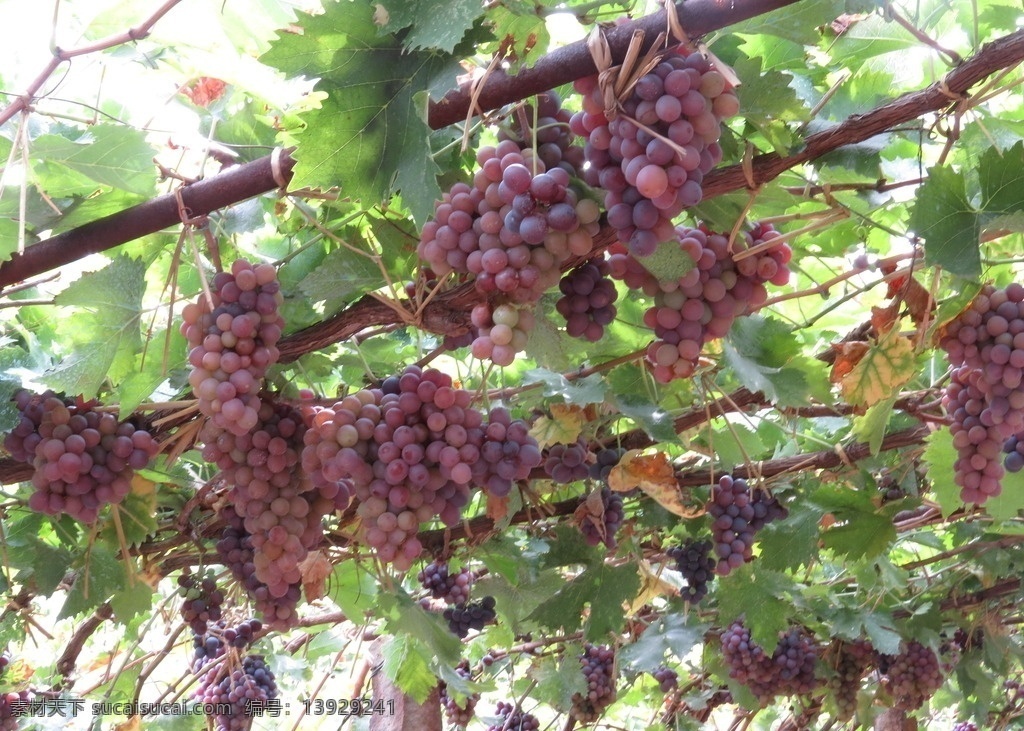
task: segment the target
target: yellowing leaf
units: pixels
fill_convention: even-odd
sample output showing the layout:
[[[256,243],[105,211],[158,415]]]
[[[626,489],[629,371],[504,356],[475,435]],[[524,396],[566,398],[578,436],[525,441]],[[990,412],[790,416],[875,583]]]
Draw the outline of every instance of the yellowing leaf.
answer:
[[[142,726],[141,723],[141,717],[138,715],[133,715],[127,720],[114,726],[114,731],[141,731]]]
[[[634,615],[655,598],[661,596],[676,596],[679,592],[679,588],[661,577],[658,572],[654,571],[649,562],[645,561],[640,562],[641,583],[639,593],[631,603],[627,611],[627,615]]]
[[[832,362],[833,366],[829,376],[832,383],[840,383],[857,365],[869,350],[869,345],[862,341],[852,341],[846,342],[834,343],[831,347]]]
[[[304,594],[308,601],[312,601],[325,595],[325,581],[333,573],[333,566],[321,551],[311,551],[298,566],[301,574]]]
[[[551,415],[539,417],[530,430],[530,434],[535,438],[542,449],[555,444],[572,444],[579,438],[585,420],[583,409],[578,406],[566,404],[552,404],[550,408]]]
[[[132,478],[131,483],[131,492],[138,496],[149,496],[155,494],[156,483],[136,473]]]
[[[608,483],[611,489],[620,492],[625,492],[638,487],[653,498],[667,510],[682,517],[692,517],[692,512],[683,504],[681,492],[674,469],[665,453],[659,452],[648,455],[640,454],[638,450],[630,450],[623,455],[618,464],[609,472]]]
[[[912,378],[916,370],[914,350],[910,340],[900,335],[899,328],[894,326],[880,337],[868,350],[852,370],[841,381],[841,390],[845,399],[853,405],[871,406],[893,395]]]

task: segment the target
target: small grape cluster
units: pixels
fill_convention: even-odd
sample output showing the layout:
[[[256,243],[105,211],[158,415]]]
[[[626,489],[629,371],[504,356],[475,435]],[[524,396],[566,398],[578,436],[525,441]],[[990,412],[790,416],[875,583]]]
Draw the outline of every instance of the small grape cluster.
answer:
[[[655,339],[648,348],[647,361],[656,379],[664,384],[676,379],[689,377],[695,372],[703,346],[726,335],[737,317],[748,315],[760,308],[767,300],[766,284],[782,285],[788,282],[792,250],[770,224],[756,223],[750,231],[740,232],[730,246],[728,234],[712,232],[702,225],[696,228],[679,226],[668,236],[694,266],[677,279],[661,279],[646,268],[638,257],[620,245],[613,245],[609,259],[611,276],[623,280],[630,289],[641,290],[654,298],[654,305],[645,312],[644,324],[654,330]]]
[[[498,134],[499,142],[511,138],[523,149],[536,149],[536,154],[549,170],[558,166],[574,177],[584,167],[585,159],[583,148],[574,144],[575,137],[570,128],[571,113],[563,108],[559,97],[553,90],[536,94],[536,104],[524,104],[511,118],[512,122],[511,129],[501,128]]]
[[[541,728],[539,720],[531,714],[523,711],[513,704],[499,701],[495,713],[497,719],[495,723],[487,727],[486,731],[537,731]]]
[[[877,654],[869,641],[860,638],[852,642],[836,639],[830,646],[830,657],[834,673],[829,680],[829,687],[836,705],[838,718],[845,721],[853,717],[857,707],[857,697],[861,680],[876,662]]]
[[[780,695],[802,695],[812,692],[818,684],[814,672],[818,649],[812,636],[802,627],[793,627],[780,633],[777,647],[770,657],[751,637],[749,631],[741,621],[735,621],[722,633],[721,642],[724,661],[728,668],[730,677],[747,686],[763,705]]]
[[[953,726],[952,731],[978,731],[977,725],[972,722],[966,721],[960,721]]]
[[[591,259],[579,265],[563,276],[559,283],[559,289],[562,295],[556,302],[556,310],[566,321],[566,331],[570,336],[584,339],[590,342],[598,342],[604,335],[605,327],[614,321],[617,311],[614,303],[619,295],[610,275],[610,267],[604,256]]]
[[[486,596],[481,599],[456,605],[445,609],[443,615],[452,633],[461,639],[467,636],[470,630],[480,631],[487,625],[495,621],[496,617],[494,596]]]
[[[273,674],[261,656],[250,655],[243,659],[240,667],[229,668],[227,662],[211,668],[203,676],[193,698],[216,709],[228,708],[228,713],[213,715],[211,719],[217,731],[249,731],[255,718],[262,715],[267,711],[269,701],[277,697],[277,688]]]
[[[662,665],[655,669],[652,676],[659,685],[660,690],[664,693],[668,693],[678,688],[678,672],[668,666]]]
[[[579,659],[587,689],[585,694],[577,693],[573,695],[570,713],[580,723],[591,723],[597,720],[605,710],[617,698],[616,681],[615,650],[609,646],[584,643],[584,650]]]
[[[528,426],[522,419],[513,419],[505,407],[493,407],[489,413],[480,450],[480,457],[487,470],[478,479],[481,489],[493,496],[503,497],[509,494],[515,481],[527,480],[533,468],[540,466],[542,454],[535,439],[530,435]]]
[[[1003,452],[1005,455],[1003,463],[1004,468],[1007,472],[1014,473],[1018,472],[1024,468],[1024,429],[1007,439],[1003,445]]]
[[[221,619],[221,607],[224,601],[224,594],[218,589],[215,578],[209,573],[202,577],[195,576],[190,573],[184,572],[178,578],[178,593],[182,600],[180,611],[182,618],[195,634],[201,635],[206,633],[209,621],[215,622]]]
[[[719,141],[722,120],[737,113],[740,103],[723,75],[712,66],[703,54],[682,49],[666,54],[653,71],[640,78],[614,115],[606,113],[604,94],[596,75],[577,80],[573,88],[583,96],[583,110],[570,119],[571,130],[587,140],[584,150],[589,165],[583,174],[587,184],[604,189],[608,223],[615,229],[618,237],[636,256],[652,255],[658,243],[671,238],[672,220],[686,208],[696,205],[702,200],[702,180],[723,157]]]
[[[35,694],[28,690],[20,691],[11,691],[4,693],[0,693],[0,731],[16,731],[19,727],[19,721],[30,714],[30,707]]]
[[[711,554],[712,542],[706,540],[698,541],[689,539],[680,546],[671,547],[667,552],[668,557],[675,561],[677,569],[688,583],[681,591],[681,596],[685,602],[693,604],[700,601],[708,594],[709,586],[715,575],[717,561]]]
[[[202,633],[193,633],[193,656],[191,666],[193,670],[198,672],[208,666],[212,662],[223,657],[229,647],[238,650],[244,650],[250,646],[258,633],[262,630],[263,624],[260,620],[252,618],[228,627],[222,619],[207,625],[207,630]]]
[[[595,454],[595,461],[588,466],[588,474],[591,479],[602,481],[606,485],[608,485],[608,479],[612,468],[619,464],[623,455],[626,450],[622,448],[608,448],[598,450]]]
[[[958,458],[954,466],[955,481],[961,488],[961,497],[965,503],[981,504],[1000,493],[1005,470],[1000,458],[1008,441],[1024,430],[1024,285],[1013,283],[1002,290],[986,285],[969,307],[947,325],[940,343],[953,369],[942,403],[953,420],[950,429]],[[1011,467],[1024,461],[1007,453]]]
[[[4,446],[15,459],[31,464],[34,470],[31,480],[34,490],[28,501],[30,509],[49,515],[67,514],[84,523],[94,523],[104,505],[120,503],[129,493],[135,470],[146,467],[160,448],[149,431],[138,428],[129,421],[121,422],[111,413],[95,411],[90,404],[63,398],[51,391],[36,395],[25,389],[20,389],[12,396],[20,414],[18,425],[4,438]]]
[[[461,705],[448,691],[447,684],[442,682],[440,686],[440,701],[445,713],[446,719],[449,725],[464,727],[468,725],[475,715],[475,708],[480,697],[480,693],[475,693],[463,699]],[[473,677],[468,661],[463,660],[454,669],[456,674],[468,681]]]
[[[575,518],[586,543],[591,546],[597,546],[603,543],[610,550],[617,546],[616,533],[624,520],[624,508],[622,495],[606,487],[602,488],[580,498],[580,504],[575,513]]]
[[[236,435],[244,435],[257,425],[260,405],[258,395],[267,367],[276,362],[279,356],[277,345],[285,323],[278,311],[282,298],[275,268],[269,264],[253,265],[241,258],[232,263],[231,272],[220,272],[215,276],[209,297],[201,296],[183,309],[181,330],[190,348],[188,359],[192,369],[188,379],[197,398],[200,411],[220,429]]]
[[[917,641],[913,640],[904,643],[897,655],[880,655],[879,660],[879,669],[884,675],[882,682],[894,698],[894,707],[906,710],[914,710],[921,707],[943,683],[943,675],[938,657],[934,651]]]
[[[469,569],[464,567],[454,574],[450,573],[449,566],[446,561],[436,560],[425,566],[416,576],[424,589],[428,590],[435,599],[442,599],[449,604],[464,604],[469,601],[470,592],[474,578],[474,573]]]
[[[555,482],[561,484],[566,484],[587,478],[589,471],[589,449],[585,440],[581,436],[577,441],[571,444],[556,443],[544,451],[543,471]]]
[[[764,490],[752,490],[743,478],[735,478],[725,474],[714,489],[706,510],[712,518],[712,533],[714,546],[718,559],[715,572],[721,576],[726,576],[733,570],[752,560],[752,547],[756,533],[768,523],[788,515],[788,510]]]

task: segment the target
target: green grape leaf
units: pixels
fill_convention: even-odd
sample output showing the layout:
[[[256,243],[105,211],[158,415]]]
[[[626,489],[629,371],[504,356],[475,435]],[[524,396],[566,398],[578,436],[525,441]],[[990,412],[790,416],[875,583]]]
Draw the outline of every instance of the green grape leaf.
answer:
[[[568,712],[572,705],[572,699],[575,694],[583,694],[587,692],[586,679],[582,672],[578,652],[568,651],[559,655],[549,655],[541,659],[527,671],[527,676],[537,684],[535,689],[531,693],[531,697],[542,703],[547,703],[562,713]],[[578,649],[578,645],[569,645],[568,647]]]
[[[954,465],[957,459],[957,454],[952,442],[952,437],[948,429],[941,429],[930,433],[925,440],[926,446],[922,458],[927,467],[927,473],[934,494],[942,512],[943,517],[947,517],[965,505],[960,496],[960,487],[954,482],[955,474]]]
[[[793,584],[784,574],[756,567],[756,562],[739,567],[721,580],[716,591],[720,608],[720,620],[724,626],[742,617],[745,625],[751,632],[752,639],[757,642],[769,656],[778,644],[778,635],[789,625],[790,606],[781,596],[793,589]]]
[[[651,672],[664,663],[666,653],[670,653],[681,660],[687,656],[693,648],[702,642],[708,625],[699,622],[696,613],[665,613],[649,625],[635,642],[622,648],[618,655],[619,665],[641,672]]]
[[[490,8],[487,18],[492,27],[492,31],[499,44],[505,47],[520,64],[529,64],[548,47],[550,37],[544,18],[537,12],[534,4],[525,0],[508,0]]]
[[[312,302],[328,302],[333,307],[355,299],[369,291],[375,290],[385,285],[384,275],[379,265],[371,258],[345,248],[339,248],[327,255],[318,267],[311,272],[298,285],[298,289]]]
[[[607,385],[600,374],[593,374],[585,378],[569,381],[565,376],[544,368],[537,368],[526,372],[523,377],[522,384],[527,385],[538,383],[543,384],[543,396],[548,397],[561,397],[566,403],[580,405],[599,404],[604,403],[607,397]]]
[[[589,605],[589,614],[584,632],[586,639],[597,642],[605,641],[609,633],[617,632],[625,622],[623,603],[634,598],[639,588],[640,579],[635,566],[629,565],[614,567],[601,563],[589,568],[577,576],[531,613],[530,618],[551,629],[563,628],[567,631],[577,631],[583,622],[584,608]]]
[[[381,653],[384,661],[382,670],[402,691],[410,696],[418,703],[423,703],[437,685],[437,679],[429,667],[433,657],[429,650],[420,642],[408,635],[398,634],[386,638]]]
[[[985,228],[1001,228],[1024,232],[1024,200],[1021,193],[1024,188],[1024,142],[1019,141],[1010,148],[1002,151],[991,146],[981,157],[978,167],[978,174],[981,192],[981,200],[982,216]]]
[[[406,28],[411,28],[402,39],[404,46],[411,50],[434,48],[450,53],[483,13],[483,5],[477,0],[379,0],[375,4],[375,21],[387,32],[395,33]]]
[[[880,449],[882,441],[885,435],[885,431],[893,412],[893,408],[897,397],[893,395],[874,404],[862,415],[855,417],[852,433],[860,440],[868,443],[872,455],[877,455]]]
[[[681,278],[694,268],[695,262],[680,246],[676,240],[670,240],[659,243],[652,254],[635,258],[646,270],[660,281],[665,282],[675,281]]]
[[[81,565],[77,567],[75,579],[57,618],[62,619],[74,616],[98,606],[122,590],[126,586],[128,578],[123,561],[117,557],[113,550],[101,543],[95,543],[85,554]]]
[[[819,524],[824,512],[808,501],[797,500],[790,509],[790,513],[784,521],[776,521],[768,524],[757,535],[757,561],[761,567],[773,570],[795,569],[812,563],[818,554]]]
[[[843,513],[840,523],[823,532],[822,537],[824,545],[840,555],[853,559],[873,557],[886,551],[896,538],[896,531],[890,516],[881,514],[864,512]]]
[[[804,372],[798,368],[785,367],[787,363],[799,353],[799,345],[793,337],[789,328],[777,320],[756,315],[737,319],[723,343],[723,353],[725,361],[736,374],[737,378],[751,391],[761,391],[774,403],[781,405],[799,405],[806,402],[808,386]]]
[[[60,164],[98,183],[148,197],[155,193],[156,171],[153,161],[155,151],[146,141],[144,132],[121,125],[107,125],[101,124],[92,126],[89,131],[74,141],[54,134],[40,136],[32,142],[32,154],[35,158]]]
[[[771,120],[796,121],[806,119],[807,109],[790,84],[792,77],[777,70],[762,71],[762,58],[739,58],[734,65],[734,69],[739,77],[744,83],[736,90],[740,103],[741,113],[744,119],[759,128]]]
[[[978,214],[967,200],[965,177],[948,167],[936,166],[928,169],[928,178],[918,190],[911,213],[910,226],[916,233],[925,239],[925,259],[927,264],[940,266],[952,273],[970,279],[978,279],[981,273],[981,266],[979,246],[980,223]]]
[[[373,576],[357,561],[343,561],[337,563],[331,576],[327,583],[330,598],[338,605],[350,620],[357,623],[363,620],[364,614],[376,604],[378,588]]]

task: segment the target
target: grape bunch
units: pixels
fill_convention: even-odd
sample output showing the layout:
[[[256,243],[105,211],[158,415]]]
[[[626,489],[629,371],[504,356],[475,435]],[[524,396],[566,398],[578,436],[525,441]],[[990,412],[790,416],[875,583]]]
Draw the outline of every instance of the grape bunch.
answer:
[[[188,573],[182,573],[178,579],[178,593],[182,600],[180,611],[182,618],[195,634],[201,635],[206,633],[209,621],[215,622],[221,618],[221,607],[224,601],[224,595],[217,587],[215,579],[209,573],[201,578]]]
[[[4,445],[14,458],[32,464],[34,471],[31,480],[34,490],[28,501],[30,509],[50,515],[65,513],[84,523],[94,523],[104,505],[120,503],[130,491],[135,470],[146,467],[160,448],[149,431],[138,428],[130,421],[120,422],[112,413],[95,411],[91,404],[65,399],[49,391],[38,395],[21,388],[12,397],[20,413],[18,425],[5,437]]]
[[[655,670],[652,674],[655,681],[659,683],[659,687],[663,694],[678,689],[678,673],[667,666],[663,665]]]
[[[615,534],[623,522],[624,514],[623,500],[620,493],[612,491],[607,486],[580,498],[580,504],[576,510],[575,517],[586,543],[591,546],[597,546],[602,543],[610,550],[617,546]]]
[[[542,454],[535,439],[530,435],[528,426],[522,419],[513,419],[507,409],[495,406],[489,413],[480,450],[480,461],[474,466],[477,482],[484,491],[493,496],[502,497],[510,493],[513,482],[527,479],[534,468],[541,464]]]
[[[583,147],[573,144],[576,137],[570,129],[571,113],[561,107],[561,101],[555,92],[547,91],[536,95],[536,103],[523,105],[511,118],[512,122],[511,129],[501,128],[498,134],[499,142],[511,138],[521,149],[535,149],[537,156],[549,170],[558,166],[574,177],[584,166],[585,159]]]
[[[385,379],[380,388],[360,390],[329,407],[309,408],[300,465],[316,486],[346,481],[355,498],[364,541],[375,550],[379,559],[407,571],[423,550],[416,534],[420,523],[439,517],[448,526],[456,524],[478,478],[488,472],[488,464],[480,458],[485,429],[482,414],[471,406],[472,396],[468,391],[454,387],[450,377],[436,370],[410,366],[399,376]]]
[[[585,643],[584,651],[580,657],[580,661],[587,688],[586,694],[575,693],[572,699],[571,715],[581,723],[591,723],[597,720],[608,706],[613,703],[617,695],[616,684],[615,651],[612,647]]]
[[[591,479],[599,480],[608,486],[608,478],[612,468],[619,464],[622,457],[626,450],[621,448],[599,449],[595,454],[595,461],[588,466],[588,474]]]
[[[220,620],[208,625],[205,633],[195,633],[193,637],[193,656],[191,666],[195,672],[212,662],[224,656],[228,648],[243,650],[250,646],[264,625],[257,619],[249,619],[232,626],[227,626],[225,622]]]
[[[953,727],[951,731],[978,731],[978,727],[972,722],[966,721],[957,722]]]
[[[17,731],[20,719],[31,714],[30,706],[34,697],[33,692],[26,690],[12,691],[0,694],[0,731]]]
[[[537,718],[530,714],[517,708],[514,704],[498,701],[496,711],[497,721],[487,727],[486,731],[539,731],[541,727]]]
[[[674,546],[667,551],[667,555],[676,562],[676,568],[687,582],[686,587],[681,590],[681,596],[686,603],[697,603],[707,595],[710,584],[714,577],[717,563],[716,559],[711,555],[712,541],[698,541],[689,539],[680,546]]]
[[[585,440],[581,436],[575,443],[568,444],[557,443],[545,450],[543,466],[544,471],[555,483],[566,484],[584,479],[589,475],[588,461],[589,449]]]
[[[883,684],[893,696],[895,707],[906,710],[914,710],[921,707],[943,683],[943,677],[938,656],[934,651],[916,641],[904,642],[899,653],[895,655],[880,655],[879,660],[879,669],[883,674]]]
[[[231,272],[219,272],[215,277],[209,299],[202,295],[183,309],[181,332],[186,337],[190,350],[187,358],[192,368],[188,379],[197,398],[200,411],[220,429],[236,435],[244,435],[257,425],[260,405],[258,394],[268,366],[276,362],[279,356],[277,345],[285,325],[278,311],[282,298],[275,268],[269,264],[254,265],[239,258],[232,265]]]
[[[751,490],[744,479],[724,475],[714,490],[706,510],[712,518],[712,537],[718,560],[715,573],[724,577],[734,569],[752,560],[752,547],[756,533],[768,523],[788,515],[788,510],[764,490]]]
[[[1024,285],[1013,283],[1002,290],[990,285],[985,286],[969,307],[947,325],[940,343],[953,369],[942,403],[953,421],[950,428],[958,458],[954,466],[955,481],[961,488],[961,498],[967,503],[981,504],[1000,493],[1004,467],[1000,459],[1006,444],[1024,429]],[[1009,466],[1015,466],[1022,461],[1006,451]]]
[[[220,511],[220,517],[227,523],[216,545],[216,550],[222,562],[252,599],[257,610],[268,624],[275,628],[286,628],[294,624],[297,618],[297,608],[301,595],[301,583],[289,584],[284,596],[276,596],[270,591],[268,586],[256,576],[255,559],[256,552],[252,543],[252,537],[245,529],[242,519],[230,505]]]
[[[748,630],[741,621],[735,621],[722,633],[721,642],[724,661],[728,668],[730,677],[747,686],[764,706],[778,695],[803,695],[812,692],[817,684],[814,672],[818,649],[812,637],[801,627],[793,627],[779,635],[779,643],[770,658],[759,645],[753,641]]]
[[[1024,430],[1022,430],[1007,439],[1003,445],[1003,451],[1005,455],[1003,463],[1004,468],[1007,472],[1014,473],[1019,472],[1024,466]]]
[[[664,384],[676,379],[689,377],[695,372],[703,346],[726,335],[737,317],[748,315],[760,308],[767,299],[766,284],[783,285],[788,281],[791,250],[771,225],[758,223],[749,231],[741,232],[729,247],[729,235],[712,232],[702,225],[697,228],[678,226],[669,238],[694,266],[677,279],[661,279],[650,272],[635,255],[619,244],[613,245],[609,262],[611,276],[624,282],[631,289],[640,290],[654,298],[654,304],[644,314],[644,324],[654,330],[655,339],[648,348],[647,361],[656,379]]]
[[[480,631],[487,625],[495,621],[496,617],[494,596],[486,596],[479,600],[455,605],[444,610],[443,615],[452,633],[461,639],[467,636],[470,630]]]
[[[473,572],[465,567],[455,574],[450,574],[448,562],[436,560],[425,566],[416,577],[423,587],[428,590],[435,599],[441,599],[450,604],[464,604],[468,602],[474,576]]]
[[[209,668],[203,675],[193,698],[204,704],[211,704],[218,709],[228,708],[228,713],[211,717],[216,731],[247,731],[251,728],[254,718],[266,712],[269,701],[277,697],[277,689],[273,674],[261,656],[250,655],[243,658],[240,666],[230,667],[231,663],[224,662]]]
[[[604,189],[608,224],[615,229],[619,240],[638,256],[652,255],[658,243],[672,238],[672,219],[701,201],[703,179],[722,158],[720,139],[722,120],[738,113],[739,102],[724,76],[712,67],[704,54],[682,50],[666,54],[653,71],[640,78],[614,115],[606,113],[604,94],[596,75],[575,81],[574,89],[583,96],[583,110],[571,117],[570,130],[587,140],[584,150],[589,165],[583,174],[587,184]]]
[[[535,317],[531,307],[524,305],[518,305],[506,302],[495,305],[490,302],[483,302],[474,306],[471,312],[471,322],[476,334],[470,345],[473,356],[482,360],[490,360],[495,364],[501,366],[511,365],[517,353],[525,349],[529,334],[535,324]]]
[[[877,654],[868,640],[859,639],[854,641],[834,640],[830,648],[830,663],[834,671],[828,682],[837,710],[837,717],[841,720],[848,720],[853,717],[857,706],[857,697],[861,680],[876,662]]]
[[[463,699],[461,705],[448,691],[447,684],[442,682],[440,688],[440,701],[449,725],[466,727],[475,715],[475,708],[480,697],[480,693],[475,693]],[[456,674],[467,680],[471,680],[472,676],[468,661],[463,660],[454,669]]]
[[[616,313],[615,301],[619,295],[610,276],[610,266],[602,256],[589,260],[579,265],[563,276],[559,283],[559,289],[562,295],[556,302],[556,310],[566,321],[566,331],[570,336],[585,339],[591,342],[598,342],[603,337],[605,327],[614,320]]]

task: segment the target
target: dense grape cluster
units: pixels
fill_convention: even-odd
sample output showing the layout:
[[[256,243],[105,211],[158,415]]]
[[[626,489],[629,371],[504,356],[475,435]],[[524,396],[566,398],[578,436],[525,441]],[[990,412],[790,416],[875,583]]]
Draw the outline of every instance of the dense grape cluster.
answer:
[[[224,621],[218,621],[209,625],[204,633],[193,633],[193,656],[191,664],[192,669],[197,672],[205,668],[212,662],[218,660],[225,655],[228,648],[243,650],[250,646],[263,626],[262,622],[257,619],[249,619],[228,627]]]
[[[608,706],[612,705],[617,695],[616,682],[615,652],[612,647],[585,643],[584,651],[580,657],[580,661],[587,689],[585,694],[575,693],[572,699],[571,715],[581,723],[591,723],[597,720]]]
[[[496,711],[497,719],[495,723],[487,727],[486,731],[537,731],[541,728],[539,720],[531,714],[521,710],[513,704],[498,701]]]
[[[987,284],[966,310],[948,324],[940,342],[953,369],[942,403],[952,419],[950,429],[958,458],[954,466],[955,479],[964,502],[979,504],[1000,493],[1004,467],[1000,460],[1005,445],[1024,429],[1024,285],[1014,283],[1001,290]],[[1024,465],[1024,457],[1014,457],[1007,451],[1010,466]]]
[[[921,707],[943,683],[943,676],[939,659],[934,651],[916,641],[905,642],[898,655],[880,655],[879,660],[879,669],[884,675],[882,683],[890,692],[894,700],[894,707],[906,710],[914,710]]]
[[[268,264],[253,265],[240,258],[233,263],[231,272],[219,272],[214,279],[210,298],[203,296],[183,309],[181,330],[190,348],[188,359],[192,369],[188,379],[198,400],[200,411],[220,429],[235,435],[245,435],[258,424],[260,404],[258,395],[267,367],[278,360],[277,344],[285,324],[278,311],[282,298],[275,268]]]
[[[508,495],[514,482],[527,479],[533,469],[541,464],[542,454],[535,439],[530,435],[528,426],[522,419],[513,419],[507,409],[495,406],[489,413],[480,450],[480,464],[473,467],[478,473],[477,482],[484,491],[499,498]]]
[[[678,688],[678,672],[664,665],[662,665],[655,670],[652,674],[655,681],[659,683],[659,688],[663,693],[667,693]]]
[[[615,301],[619,295],[610,276],[610,267],[605,259],[601,257],[591,259],[579,265],[563,276],[559,283],[559,289],[562,295],[556,302],[556,310],[566,321],[566,331],[570,336],[585,339],[591,342],[597,342],[603,337],[605,328],[614,320],[616,313]]]
[[[450,604],[466,604],[469,600],[470,592],[474,578],[473,572],[469,569],[464,567],[454,574],[449,573],[449,563],[436,560],[425,566],[416,577],[423,587],[430,592],[432,597],[443,600]]]
[[[951,731],[978,731],[977,725],[972,722],[966,721],[957,722],[953,727]]]
[[[818,649],[812,637],[801,627],[794,627],[779,634],[779,643],[770,658],[752,639],[749,630],[739,621],[735,621],[722,633],[721,640],[723,658],[728,668],[730,677],[747,686],[763,705],[780,695],[802,695],[812,692],[817,684],[814,672]]]
[[[681,591],[681,596],[687,603],[697,603],[707,595],[709,586],[714,577],[717,561],[711,554],[712,541],[697,541],[690,539],[680,546],[671,547],[666,554],[675,561],[677,569],[688,583]]]
[[[571,113],[561,107],[561,101],[555,92],[547,91],[536,95],[536,104],[527,104],[517,109],[517,113],[513,115],[511,129],[500,129],[498,136],[499,141],[513,139],[521,149],[535,149],[537,156],[549,170],[558,166],[574,177],[583,168],[585,160],[583,147],[573,144],[576,137],[570,129]]]
[[[673,220],[683,210],[701,202],[703,177],[723,158],[720,145],[721,121],[736,114],[740,103],[723,75],[712,67],[704,54],[683,50],[665,55],[653,71],[640,78],[614,115],[605,109],[604,93],[596,76],[576,80],[574,87],[583,97],[583,110],[571,117],[571,131],[586,139],[585,154],[589,165],[583,176],[588,184],[604,189],[608,223],[615,229],[619,240],[638,256],[651,255],[659,242],[671,239]]]
[[[442,682],[440,689],[440,701],[449,725],[466,727],[475,715],[475,708],[480,697],[479,693],[475,693],[459,702],[455,697],[449,694],[447,684]],[[455,668],[455,673],[466,680],[470,680],[472,676],[468,661],[463,660]]]
[[[444,610],[443,616],[453,634],[461,638],[466,637],[471,629],[480,631],[487,625],[493,622],[496,617],[494,597],[486,596],[479,600],[455,605]]]
[[[788,281],[791,250],[771,225],[757,223],[750,231],[740,232],[729,248],[729,235],[711,232],[705,227],[691,228],[679,225],[667,238],[676,243],[693,267],[677,279],[663,279],[650,272],[637,257],[620,245],[613,246],[609,262],[612,277],[623,280],[631,289],[638,289],[654,297],[654,304],[644,314],[644,324],[654,330],[655,339],[648,348],[647,359],[656,379],[663,383],[692,376],[704,345],[726,335],[737,317],[748,315],[762,306],[767,298],[766,284],[782,285]]]
[[[726,576],[734,569],[752,560],[752,547],[756,533],[768,523],[774,520],[786,517],[788,510],[764,490],[751,490],[744,479],[724,475],[714,489],[706,510],[712,518],[712,533],[715,552],[718,557],[716,573],[721,576]]]
[[[834,672],[829,681],[829,687],[836,705],[837,717],[841,720],[848,720],[853,717],[857,706],[857,696],[862,678],[875,663],[877,655],[870,642],[862,639],[851,641],[835,640],[831,646],[831,662]]]
[[[578,522],[585,541],[588,545],[595,546],[603,543],[608,549],[613,549],[617,546],[616,533],[624,520],[624,508],[622,495],[606,487],[602,488],[580,498],[580,504],[575,513],[575,517]]]
[[[545,450],[543,466],[544,472],[556,483],[565,484],[584,479],[589,475],[589,447],[582,437],[572,444],[557,443]]]
[[[112,413],[95,411],[91,404],[64,399],[50,391],[38,395],[21,388],[12,397],[20,413],[18,425],[4,438],[4,446],[15,459],[32,464],[34,470],[31,481],[35,490],[29,499],[29,508],[50,515],[65,513],[85,523],[94,522],[104,505],[120,503],[129,493],[135,470],[146,467],[159,450],[158,445],[149,431],[138,428],[130,422],[120,422]]]
[[[33,692],[26,690],[12,691],[0,694],[0,731],[16,731],[19,727],[19,721],[31,713],[30,706],[34,697]]]
[[[206,633],[209,622],[215,622],[221,618],[221,607],[224,601],[224,595],[218,588],[212,574],[208,574],[202,577],[198,577],[188,573],[182,573],[178,579],[178,593],[182,600],[180,611],[182,618],[195,634],[201,635]]]
[[[250,655],[243,658],[240,666],[230,667],[231,663],[223,662],[210,668],[205,672],[193,697],[203,704],[215,704],[214,708],[228,708],[228,713],[211,717],[216,731],[247,731],[251,728],[254,718],[263,715],[269,706],[269,701],[277,697],[277,689],[273,674],[261,656]]]
[[[1024,429],[1007,439],[1003,445],[1003,451],[1005,455],[1003,463],[1004,469],[1008,472],[1015,473],[1024,468]]]
[[[619,464],[622,457],[626,450],[621,448],[608,448],[598,450],[595,454],[595,461],[588,466],[588,474],[591,479],[600,480],[606,485],[612,468]]]

